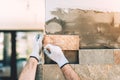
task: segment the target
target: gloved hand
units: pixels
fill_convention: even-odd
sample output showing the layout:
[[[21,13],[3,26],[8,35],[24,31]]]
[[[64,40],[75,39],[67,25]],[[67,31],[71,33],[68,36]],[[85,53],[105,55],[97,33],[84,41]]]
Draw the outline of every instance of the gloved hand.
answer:
[[[40,53],[42,49],[42,45],[43,35],[42,34],[38,34],[38,36],[37,34],[34,40],[33,50],[30,56],[30,57],[34,57],[35,58],[39,61],[38,62],[40,61],[40,57],[39,53]]]
[[[67,65],[68,61],[64,55],[60,47],[50,44],[47,44],[44,48],[44,52],[47,56],[58,64],[61,69],[66,63]]]

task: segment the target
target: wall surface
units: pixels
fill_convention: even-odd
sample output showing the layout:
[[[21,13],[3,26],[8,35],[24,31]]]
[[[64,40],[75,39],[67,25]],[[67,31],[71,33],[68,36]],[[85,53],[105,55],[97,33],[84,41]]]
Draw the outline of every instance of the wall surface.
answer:
[[[77,64],[71,64],[72,68],[78,73],[81,79],[82,80],[120,80],[120,53],[119,55],[120,51],[119,49],[85,49],[81,50],[80,48],[79,53],[79,63]],[[66,80],[63,75],[62,72],[58,66],[54,64],[48,64],[50,65],[46,64],[48,65],[44,64],[46,65],[39,65],[37,70],[38,70],[36,77],[36,80]]]
[[[45,18],[45,1],[43,0],[0,0],[0,30],[13,30],[13,29],[17,30],[21,29],[24,30],[32,28],[31,29],[31,30],[33,29],[34,31],[34,28],[37,28],[38,30],[44,28]]]
[[[120,80],[120,30],[120,1],[108,0],[68,0],[70,1],[64,0],[47,0],[46,3],[46,25],[45,29],[47,34],[60,35],[79,35],[80,39],[80,43],[79,46],[80,50],[78,51],[63,51],[66,57],[69,61],[70,62],[72,67],[79,75],[81,79],[82,80]],[[59,67],[55,64],[51,64],[47,56],[44,60],[49,62],[47,64],[39,65],[37,71],[36,76],[36,80],[65,80],[65,79]],[[113,48],[117,48],[118,49],[113,49]]]
[[[53,1],[49,0],[46,0],[46,20],[48,20],[54,17],[55,16],[51,15],[51,11],[53,11],[57,9],[58,8],[63,8],[67,13],[69,8],[72,9],[77,9],[90,10],[94,10],[106,12],[120,12],[120,8],[119,10],[120,6],[120,1],[119,0],[113,1],[115,0],[74,0],[76,1],[72,0],[67,1],[69,0],[51,0]]]
[[[52,15],[54,15],[54,18],[51,19],[46,22],[46,33],[49,34],[64,34],[79,35],[80,37],[80,48],[120,48],[120,38],[120,13],[118,12],[104,12],[89,10],[73,9],[69,9],[67,13],[66,13],[64,9],[59,8],[59,9],[56,10],[51,12]]]

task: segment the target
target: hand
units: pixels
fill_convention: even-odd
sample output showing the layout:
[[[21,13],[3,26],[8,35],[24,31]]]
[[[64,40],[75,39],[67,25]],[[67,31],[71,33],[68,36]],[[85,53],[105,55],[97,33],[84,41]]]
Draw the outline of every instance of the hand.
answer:
[[[42,49],[42,45],[43,35],[42,34],[38,34],[38,36],[37,34],[34,40],[33,50],[30,56],[31,57],[33,57],[37,59],[39,63],[40,59],[39,53],[40,53]]]
[[[53,45],[49,44],[47,45],[46,45],[44,49],[44,53],[51,59],[56,62],[59,66],[59,67],[63,67],[64,65],[68,63],[68,61],[65,57],[60,47]]]

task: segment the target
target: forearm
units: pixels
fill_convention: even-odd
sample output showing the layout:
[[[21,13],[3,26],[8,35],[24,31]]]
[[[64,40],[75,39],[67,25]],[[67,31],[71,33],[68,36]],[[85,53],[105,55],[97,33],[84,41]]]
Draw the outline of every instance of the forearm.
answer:
[[[67,80],[80,80],[79,76],[78,75],[72,68],[69,64],[66,65],[61,68],[63,69],[61,69],[64,75]]]
[[[19,80],[35,80],[35,75],[38,62],[35,58],[30,58],[29,60],[22,71],[20,75]]]

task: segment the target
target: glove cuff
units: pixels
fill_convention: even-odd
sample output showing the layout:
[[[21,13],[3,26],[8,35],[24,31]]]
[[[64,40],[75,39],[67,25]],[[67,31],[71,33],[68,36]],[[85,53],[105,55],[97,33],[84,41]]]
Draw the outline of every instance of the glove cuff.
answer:
[[[35,58],[39,63],[39,59],[34,56],[30,56],[30,58]]]
[[[30,56],[30,57],[34,58],[39,62],[40,61],[40,57],[39,54],[35,54],[33,51]]]
[[[65,63],[64,65],[59,68],[61,69],[66,65],[70,63]]]
[[[61,68],[67,64],[69,63],[67,59],[65,58],[66,59],[62,59],[62,60],[58,62],[58,66]]]

